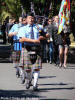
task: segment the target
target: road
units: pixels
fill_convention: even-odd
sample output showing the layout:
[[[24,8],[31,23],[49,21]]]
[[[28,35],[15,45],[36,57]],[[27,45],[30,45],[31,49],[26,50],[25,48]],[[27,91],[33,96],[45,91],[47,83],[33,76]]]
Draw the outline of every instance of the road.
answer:
[[[40,72],[40,76],[38,84],[39,88],[39,91],[38,92],[34,92],[32,89],[32,87],[28,90],[26,90],[25,85],[25,84],[22,85],[20,81],[20,78],[16,78],[15,73],[15,68],[14,68],[12,63],[0,63],[0,98],[3,100],[23,100],[30,98],[29,100],[75,100],[75,64],[68,64],[68,65],[67,69],[61,68],[61,69],[55,66],[53,65],[55,64],[50,65],[49,63],[43,63],[43,67]]]
[[[67,67],[66,69],[57,67],[53,64],[45,63],[43,63],[43,67],[40,72],[40,76],[39,78],[38,85],[39,91],[34,92],[33,89],[32,85],[29,90],[26,90],[25,85],[26,84],[21,84],[21,82],[20,78],[16,78],[15,72],[15,68],[14,68],[12,63],[9,62],[9,58],[0,58],[0,100],[75,100],[75,65],[74,60],[75,60],[73,55],[69,55],[69,59],[68,62]]]

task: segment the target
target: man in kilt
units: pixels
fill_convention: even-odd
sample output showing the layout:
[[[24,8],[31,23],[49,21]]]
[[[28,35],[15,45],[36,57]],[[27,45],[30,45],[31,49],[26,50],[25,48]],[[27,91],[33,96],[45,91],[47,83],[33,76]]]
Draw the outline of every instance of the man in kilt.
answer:
[[[23,66],[25,71],[29,73],[30,74],[29,85],[28,84],[27,89],[30,88],[30,84],[32,79],[32,74],[34,79],[33,84],[33,90],[37,90],[37,85],[39,74],[40,68],[42,67],[41,56],[41,51],[40,40],[42,40],[45,38],[43,36],[39,36],[39,32],[37,28],[36,24],[34,24],[34,17],[33,13],[29,13],[27,16],[27,25],[21,28],[20,29],[18,33],[18,36],[21,37],[19,41],[22,43],[22,48],[20,61],[20,65],[18,66]]]
[[[18,38],[18,34],[17,34],[19,29],[23,26],[22,23],[22,21],[17,24],[14,24],[11,28],[8,35],[9,37],[13,37],[13,53],[11,50],[12,54],[12,58],[14,66],[16,69],[16,76],[19,77],[20,76],[19,69],[19,65],[18,67],[19,64],[20,56],[22,48],[22,43],[19,42]]]

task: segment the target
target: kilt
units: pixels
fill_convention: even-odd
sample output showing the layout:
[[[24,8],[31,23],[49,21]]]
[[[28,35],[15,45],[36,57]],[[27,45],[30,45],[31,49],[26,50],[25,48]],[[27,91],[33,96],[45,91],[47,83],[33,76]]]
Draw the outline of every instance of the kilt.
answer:
[[[13,62],[19,63],[20,59],[21,51],[13,51],[12,53],[12,57],[11,55]]]
[[[42,63],[40,54],[36,54],[36,56],[32,62],[32,60],[29,54],[29,52],[26,48],[22,48],[20,59],[20,63],[19,66],[23,66],[25,70],[26,69],[41,69],[42,67]],[[40,50],[39,49],[39,51],[40,51]]]
[[[14,62],[19,63],[20,59],[21,52],[22,46],[22,45],[18,40],[14,40],[16,41],[12,41],[14,42],[12,46],[11,47],[11,51],[12,53],[11,58],[13,61]]]

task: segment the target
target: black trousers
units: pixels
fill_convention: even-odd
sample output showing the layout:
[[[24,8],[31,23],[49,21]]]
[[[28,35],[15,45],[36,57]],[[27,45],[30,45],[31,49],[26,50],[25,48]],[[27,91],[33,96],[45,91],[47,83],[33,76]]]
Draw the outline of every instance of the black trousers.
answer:
[[[53,48],[54,46],[53,50],[54,48],[53,59],[55,64],[59,64],[59,45],[54,45]]]

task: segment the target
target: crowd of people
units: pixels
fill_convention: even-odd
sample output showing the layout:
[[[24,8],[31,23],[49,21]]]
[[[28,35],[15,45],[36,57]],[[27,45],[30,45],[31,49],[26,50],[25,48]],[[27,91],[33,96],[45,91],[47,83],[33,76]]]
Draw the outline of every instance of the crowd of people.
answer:
[[[19,21],[17,22],[16,23],[15,19],[10,19],[8,24],[6,25],[5,32],[6,36],[8,36],[8,41],[10,42],[11,40],[11,47],[13,47],[12,55],[11,55],[13,60],[13,64],[16,69],[16,75],[17,77],[21,77],[21,83],[24,84],[26,78],[28,78],[28,80],[26,84],[26,88],[29,89],[32,84],[32,77],[34,78],[33,85],[33,90],[37,90],[38,88],[38,80],[40,72],[40,70],[42,67],[42,62],[46,62],[51,64],[55,63],[55,65],[58,65],[61,69],[61,67],[66,68],[67,66],[67,59],[68,53],[70,42],[69,33],[70,35],[70,29],[69,24],[68,26],[66,22],[63,29],[63,31],[59,34],[58,35],[59,17],[57,16],[55,16],[52,18],[47,19],[44,23],[43,25],[42,20],[39,16],[36,21],[36,19],[33,13],[28,13],[27,16],[21,17],[19,17]],[[4,39],[4,44],[6,40],[5,41],[5,36]]]

